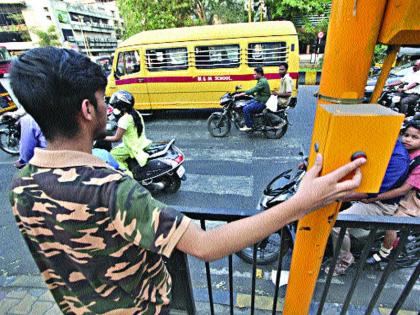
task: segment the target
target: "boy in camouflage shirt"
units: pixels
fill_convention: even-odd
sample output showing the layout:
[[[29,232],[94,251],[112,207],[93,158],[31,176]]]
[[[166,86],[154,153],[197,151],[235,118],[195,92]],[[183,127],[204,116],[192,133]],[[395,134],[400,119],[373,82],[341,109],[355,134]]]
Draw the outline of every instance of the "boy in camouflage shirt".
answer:
[[[104,162],[91,155],[92,142],[105,136],[106,106],[104,99],[106,80],[99,66],[91,62],[87,57],[70,50],[49,47],[30,50],[13,61],[10,77],[12,89],[24,108],[38,123],[48,142],[46,150],[36,149],[33,159],[12,181],[10,199],[18,226],[50,290],[64,314],[168,314],[171,291],[171,278],[162,260],[163,256],[169,257],[175,248],[207,261],[218,259],[260,240],[311,210],[318,208],[346,195],[360,184],[361,176],[358,167],[365,162],[360,159],[348,164],[325,176],[317,177],[323,165],[319,155],[314,166],[303,180],[296,195],[289,200],[255,216],[224,225],[214,230],[203,231],[182,214],[153,199],[148,191],[131,178],[111,168]],[[352,179],[339,183],[340,179],[357,169]]]

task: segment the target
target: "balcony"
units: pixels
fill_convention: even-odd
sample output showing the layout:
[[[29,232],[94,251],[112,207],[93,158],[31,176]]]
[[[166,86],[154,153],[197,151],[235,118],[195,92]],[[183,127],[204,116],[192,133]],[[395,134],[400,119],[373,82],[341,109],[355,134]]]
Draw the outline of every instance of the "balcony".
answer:
[[[397,314],[408,299],[411,305],[418,303],[418,298],[412,292],[420,273],[419,253],[420,245],[420,222],[419,218],[397,217],[384,217],[345,215],[339,215],[335,225],[341,229],[338,241],[339,246],[343,239],[345,230],[349,228],[361,228],[369,230],[366,244],[362,248],[360,256],[350,274],[345,276],[348,281],[346,290],[337,290],[337,282],[343,279],[332,281],[332,272],[339,256],[335,254],[325,265],[330,265],[330,272],[326,275],[320,271],[311,307],[311,314],[321,315],[325,312],[329,314],[334,307],[335,313],[346,314],[347,310],[358,314],[362,312],[366,314],[380,314],[378,308],[385,303],[390,314]],[[269,308],[262,310],[255,299],[260,289],[257,279],[257,267],[255,260],[258,243],[254,247],[254,262],[250,267],[252,276],[249,285],[249,298],[246,302],[238,303],[238,290],[234,286],[233,274],[238,271],[233,269],[233,255],[217,262],[220,270],[220,263],[228,263],[224,269],[228,271],[225,279],[221,282],[221,276],[217,276],[217,283],[224,283],[225,290],[229,290],[222,297],[218,289],[218,284],[212,283],[211,263],[203,263],[205,271],[205,277],[206,287],[193,287],[191,279],[196,275],[192,274],[188,264],[189,257],[179,252],[175,252],[168,264],[168,268],[173,278],[173,302],[170,308],[189,314],[204,314],[227,313],[274,314],[281,311],[284,300],[285,286],[279,288],[280,276],[283,266],[281,255],[276,264],[275,283],[271,296],[263,296]],[[378,232],[387,229],[400,230],[400,241],[387,263],[382,264],[373,270],[369,270],[364,264]],[[179,208],[183,213],[200,222],[203,229],[208,222],[216,221],[231,222],[255,214],[255,210],[243,211],[228,209],[192,209]],[[406,272],[407,281],[397,289],[395,285],[389,284],[389,280],[396,269],[409,267]],[[202,296],[203,291],[207,292],[207,302],[197,301],[197,296]],[[279,253],[285,250],[286,242],[282,240],[279,249]],[[368,293],[360,294],[355,299],[355,293],[363,291]],[[361,278],[365,278],[361,284]],[[410,259],[411,264],[406,261]]]
[[[73,27],[76,31],[81,29],[84,31],[108,33],[107,34],[114,32],[114,28],[112,25],[100,23],[82,22],[75,21],[71,21]]]
[[[87,5],[78,5],[74,4],[68,6],[68,12],[70,13],[74,13],[89,16],[94,16],[92,17],[111,19],[112,15],[107,13],[103,8],[99,7],[94,7]]]

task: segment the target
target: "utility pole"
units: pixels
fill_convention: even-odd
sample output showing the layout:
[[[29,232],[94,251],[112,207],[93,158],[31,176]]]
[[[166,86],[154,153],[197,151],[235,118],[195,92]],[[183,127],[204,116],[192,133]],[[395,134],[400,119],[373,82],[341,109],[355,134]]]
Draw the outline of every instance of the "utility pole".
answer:
[[[252,20],[252,13],[253,3],[252,3],[253,1],[252,0],[248,0],[248,22],[250,23]]]

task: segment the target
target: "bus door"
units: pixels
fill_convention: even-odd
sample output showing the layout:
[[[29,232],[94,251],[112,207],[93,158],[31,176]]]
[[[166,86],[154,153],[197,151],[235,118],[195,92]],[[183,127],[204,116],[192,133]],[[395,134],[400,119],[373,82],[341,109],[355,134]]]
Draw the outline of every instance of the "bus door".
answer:
[[[152,109],[164,109],[191,108],[190,104],[196,92],[191,86],[193,79],[189,70],[188,55],[187,47],[183,46],[175,47],[173,43],[169,46],[149,47],[145,47],[145,60],[147,75],[147,85]]]
[[[109,89],[109,97],[116,91],[121,90],[125,90],[131,93],[135,99],[135,106],[137,109],[150,110],[150,101],[145,78],[144,70],[141,63],[141,51],[138,49],[126,49],[128,50],[119,51],[116,61],[114,65],[113,73],[115,80],[115,85],[110,82]]]

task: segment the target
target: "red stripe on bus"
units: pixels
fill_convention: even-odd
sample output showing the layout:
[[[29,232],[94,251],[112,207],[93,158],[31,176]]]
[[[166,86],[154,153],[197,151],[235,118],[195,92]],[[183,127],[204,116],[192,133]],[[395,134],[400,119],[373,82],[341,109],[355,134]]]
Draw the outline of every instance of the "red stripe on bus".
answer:
[[[143,83],[180,83],[203,82],[219,82],[242,81],[250,81],[255,79],[253,74],[246,74],[242,75],[222,75],[190,76],[176,76],[154,77],[140,77],[124,79],[116,80],[116,85],[130,84]],[[275,79],[280,79],[280,75],[277,73],[268,73],[264,75],[268,80]],[[298,73],[296,72],[289,73],[292,79],[298,79]]]

